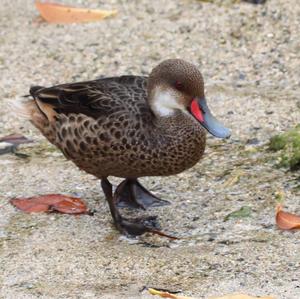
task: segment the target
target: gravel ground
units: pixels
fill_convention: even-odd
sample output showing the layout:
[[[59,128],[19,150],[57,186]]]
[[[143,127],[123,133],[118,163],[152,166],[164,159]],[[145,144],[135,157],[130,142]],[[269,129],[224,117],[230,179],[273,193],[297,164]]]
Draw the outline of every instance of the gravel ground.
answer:
[[[300,299],[300,279],[299,232],[279,231],[274,224],[275,195],[280,189],[285,197],[285,205],[291,212],[300,213],[298,174],[275,168],[276,156],[265,150],[270,136],[299,124],[300,76],[299,42],[300,6],[297,0],[268,0],[264,6],[231,2],[205,3],[191,0],[165,1],[70,1],[65,3],[119,10],[118,16],[100,22],[80,25],[51,25],[41,22],[31,0],[1,0],[0,19],[0,137],[17,131],[36,141],[20,147],[18,151],[30,155],[27,159],[10,154],[0,156],[0,274],[0,298],[154,298],[143,291],[143,287],[167,288],[202,298],[234,292],[240,292],[256,295],[273,295],[278,299]],[[172,202],[171,206],[149,210],[148,214],[157,215],[164,230],[182,237],[178,242],[147,235],[135,240],[122,237],[114,230],[106,203],[95,178],[80,171],[57,151],[27,122],[18,119],[8,104],[28,92],[28,87],[33,84],[46,85],[91,79],[104,75],[133,74],[146,74],[161,60],[174,57],[184,58],[199,65],[205,78],[207,97],[213,111],[233,132],[231,139],[223,142],[209,137],[205,158],[192,169],[176,176],[163,178],[144,178],[143,183],[160,196]],[[73,216],[53,214],[25,214],[18,211],[7,202],[14,196],[29,196],[45,193],[60,193],[81,196],[96,212],[94,216]],[[224,220],[227,214],[246,206],[251,208],[250,218]]]

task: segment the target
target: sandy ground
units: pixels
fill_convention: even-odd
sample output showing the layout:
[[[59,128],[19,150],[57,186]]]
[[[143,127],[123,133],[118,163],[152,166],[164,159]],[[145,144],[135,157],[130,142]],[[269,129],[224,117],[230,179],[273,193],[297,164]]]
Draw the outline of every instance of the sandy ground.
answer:
[[[286,209],[300,214],[298,174],[275,168],[276,156],[265,150],[269,137],[299,123],[300,77],[299,41],[300,11],[298,0],[269,0],[265,5],[233,4],[225,0],[222,5],[189,0],[167,1],[146,1],[65,1],[68,3],[119,10],[117,17],[100,22],[81,25],[51,25],[40,22],[32,0],[1,0],[0,17],[0,137],[15,132],[24,134],[36,142],[19,147],[19,152],[29,154],[28,159],[9,154],[0,156],[0,298],[154,298],[142,289],[148,287],[165,288],[201,298],[235,292],[257,295],[271,295],[279,299],[300,299],[300,232],[278,231],[274,222],[275,193],[280,190],[284,193]],[[49,85],[71,81],[92,79],[100,75],[147,74],[159,61],[172,57],[185,58],[197,64],[201,69],[205,78],[207,98],[213,111],[232,131],[232,139],[225,141],[209,138],[205,158],[192,169],[176,176],[163,178],[144,178],[143,183],[158,195],[172,202],[171,206],[149,210],[148,214],[157,215],[164,230],[183,238],[175,241],[147,235],[135,240],[122,237],[113,228],[106,203],[95,178],[80,171],[57,151],[28,123],[17,118],[9,104],[28,92],[28,87],[33,84]],[[9,198],[46,193],[60,193],[81,196],[95,212],[95,216],[74,216],[53,214],[24,214],[8,204]],[[246,206],[251,208],[250,218],[224,220],[227,214]],[[141,212],[126,211],[133,215]]]

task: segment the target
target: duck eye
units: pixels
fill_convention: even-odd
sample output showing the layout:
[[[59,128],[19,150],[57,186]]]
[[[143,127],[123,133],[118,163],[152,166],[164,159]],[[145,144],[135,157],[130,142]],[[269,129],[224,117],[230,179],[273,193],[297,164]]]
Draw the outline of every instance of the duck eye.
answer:
[[[181,89],[182,91],[184,87],[182,82],[178,81],[176,81],[175,84],[176,89],[181,91]]]

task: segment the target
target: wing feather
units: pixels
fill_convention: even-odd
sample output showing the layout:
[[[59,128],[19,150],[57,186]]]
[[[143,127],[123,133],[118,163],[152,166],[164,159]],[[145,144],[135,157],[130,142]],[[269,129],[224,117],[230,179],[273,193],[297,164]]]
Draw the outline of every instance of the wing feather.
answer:
[[[57,113],[60,113],[68,115],[69,113],[82,114],[96,118],[109,115],[115,112],[130,112],[130,103],[133,99],[138,104],[147,107],[146,100],[146,87],[147,77],[132,76],[123,76],[121,77],[115,77],[99,79],[98,80],[75,83],[64,84],[46,88],[38,86],[33,86],[30,90],[30,94],[42,105],[38,105],[42,108],[48,105]]]

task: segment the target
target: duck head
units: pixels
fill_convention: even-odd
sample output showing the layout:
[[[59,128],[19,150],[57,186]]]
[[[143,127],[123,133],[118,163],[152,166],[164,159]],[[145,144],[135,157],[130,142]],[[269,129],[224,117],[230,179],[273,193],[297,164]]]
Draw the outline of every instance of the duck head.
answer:
[[[208,107],[204,93],[204,85],[203,78],[199,70],[192,64],[180,59],[169,59],[164,61],[154,68],[149,76],[148,85],[149,105],[156,116],[161,117],[168,117],[175,113],[178,109],[190,114],[210,133],[215,136],[221,138],[228,138],[230,135],[230,130],[225,127],[213,116]]]

